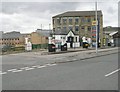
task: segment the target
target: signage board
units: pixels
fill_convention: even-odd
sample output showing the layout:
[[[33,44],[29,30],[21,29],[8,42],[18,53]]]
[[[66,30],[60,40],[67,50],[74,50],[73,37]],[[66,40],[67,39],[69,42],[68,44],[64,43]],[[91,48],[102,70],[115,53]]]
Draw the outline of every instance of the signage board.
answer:
[[[92,25],[96,25],[96,22],[98,25],[97,21],[92,21]]]

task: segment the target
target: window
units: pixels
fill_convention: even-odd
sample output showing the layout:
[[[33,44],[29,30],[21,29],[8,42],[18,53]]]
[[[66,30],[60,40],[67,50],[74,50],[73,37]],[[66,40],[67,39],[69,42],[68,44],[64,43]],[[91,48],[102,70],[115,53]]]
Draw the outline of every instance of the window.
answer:
[[[57,27],[57,30],[60,30],[61,28],[62,27]]]
[[[65,39],[65,37],[62,38]]]
[[[69,24],[72,25],[72,19],[70,18],[69,20]]]
[[[75,24],[79,24],[79,19],[77,17],[75,20]]]
[[[69,31],[73,31],[73,27],[70,26],[69,29]]]
[[[88,27],[88,31],[91,31],[91,27],[89,25]]]
[[[63,29],[65,32],[67,28],[65,27],[63,27]]]
[[[87,22],[91,22],[91,18],[89,18],[88,17]]]
[[[86,28],[83,26],[80,28],[83,30]]]
[[[79,31],[79,26],[75,26],[75,31]]]
[[[66,25],[67,23],[67,19],[63,19],[63,24]]]
[[[60,19],[57,19],[57,24],[60,25],[61,24]]]
[[[83,23],[85,23],[85,18],[82,18],[81,21]]]

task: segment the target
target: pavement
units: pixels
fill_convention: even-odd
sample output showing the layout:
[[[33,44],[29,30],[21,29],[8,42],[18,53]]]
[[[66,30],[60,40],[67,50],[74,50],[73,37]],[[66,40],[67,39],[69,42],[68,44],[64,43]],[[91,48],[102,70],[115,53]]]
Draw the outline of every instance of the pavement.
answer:
[[[64,52],[66,53],[73,52],[79,52],[75,54],[68,57],[74,58],[74,59],[69,60],[65,61],[57,61],[52,63],[64,63],[78,61],[78,59],[76,59],[78,56],[79,58],[79,60],[83,60],[89,59],[97,57],[99,57],[111,54],[118,53],[119,51],[118,52],[118,47],[114,48],[110,48],[104,49],[98,49],[98,53],[95,52],[97,51],[93,49],[85,50],[80,50],[72,51],[72,50],[68,52]],[[59,54],[65,53],[63,52],[59,52]],[[56,53],[51,53],[54,54]],[[56,54],[58,54],[57,52]]]
[[[74,62],[78,60],[90,59],[91,58],[98,57],[111,54],[114,53],[118,53],[118,47],[114,47],[116,48],[99,49],[98,52],[98,54],[94,53],[97,51],[93,50],[82,50],[84,49],[80,50],[79,48],[79,52],[77,49],[76,52],[72,52],[66,53],[59,52],[59,54],[54,54],[56,53],[47,55],[42,55],[42,53],[46,53],[44,51],[42,52],[43,51],[39,52],[33,52],[21,53],[6,55],[1,56],[2,58],[2,70],[4,71],[9,70],[15,68],[15,69],[18,68],[27,67],[39,65],[51,64],[64,63],[70,62]]]
[[[1,54],[0,55],[9,55],[22,54],[27,53],[25,54],[38,53],[41,55],[44,55],[57,54],[67,53],[76,52],[82,51],[95,50],[95,47],[91,48],[93,47],[86,48],[88,49],[80,47],[78,48],[68,48],[68,50],[66,51],[61,51],[60,49],[56,49],[56,52],[48,52],[48,49],[41,49],[29,51],[26,51],[22,52],[24,51],[14,52],[10,52],[6,53],[8,52]],[[103,49],[108,49],[115,48],[117,47],[101,47],[103,48],[98,48],[98,50]]]

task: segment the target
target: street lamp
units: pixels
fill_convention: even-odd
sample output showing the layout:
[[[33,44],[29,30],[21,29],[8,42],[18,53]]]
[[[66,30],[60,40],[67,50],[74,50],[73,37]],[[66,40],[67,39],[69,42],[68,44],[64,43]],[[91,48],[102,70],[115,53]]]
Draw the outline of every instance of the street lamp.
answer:
[[[97,18],[97,2],[95,3],[96,13],[96,55],[98,52],[98,32],[97,27],[98,23]]]

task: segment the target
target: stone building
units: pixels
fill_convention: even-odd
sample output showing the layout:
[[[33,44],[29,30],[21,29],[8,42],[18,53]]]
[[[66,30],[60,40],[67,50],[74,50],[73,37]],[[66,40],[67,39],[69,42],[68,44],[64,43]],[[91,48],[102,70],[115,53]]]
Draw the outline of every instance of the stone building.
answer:
[[[95,25],[94,27],[93,23],[96,19],[95,18],[95,11],[70,11],[60,14],[57,15],[52,17],[53,29],[56,30],[62,30],[67,31],[67,30],[69,31],[70,30],[78,34],[79,34],[80,39],[84,36],[92,39],[93,42],[95,42],[96,38],[95,39],[95,34],[93,34],[93,33],[95,29]],[[97,11],[98,17],[98,28],[99,34],[98,36],[102,47],[103,43],[103,16],[102,11]]]

